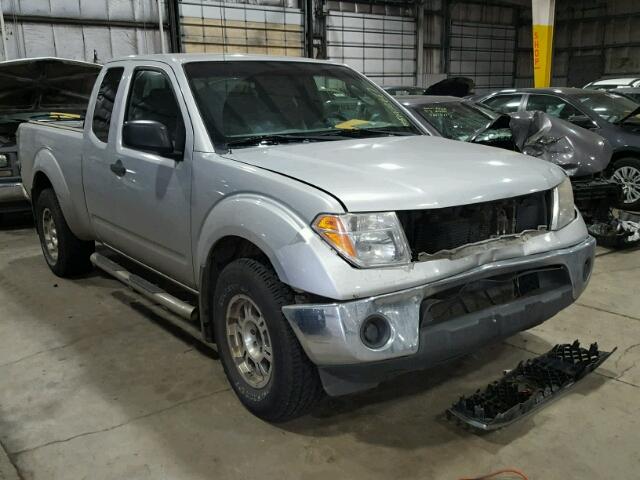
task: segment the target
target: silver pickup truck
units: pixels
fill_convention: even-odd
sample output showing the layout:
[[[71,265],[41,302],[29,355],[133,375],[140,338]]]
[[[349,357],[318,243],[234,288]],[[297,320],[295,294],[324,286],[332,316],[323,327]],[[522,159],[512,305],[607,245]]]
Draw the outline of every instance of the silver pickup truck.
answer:
[[[75,124],[30,122],[19,126],[19,143],[24,184],[32,200],[44,256],[53,273],[62,276],[78,275],[95,265],[182,317],[185,328],[217,345],[224,369],[237,396],[252,413],[271,421],[282,421],[305,413],[323,393],[339,395],[370,388],[398,373],[431,367],[541,323],[579,298],[591,275],[595,245],[574,205],[570,181],[559,167],[518,153],[427,136],[412,115],[372,82],[346,66],[308,59],[240,56],[159,55],[115,60],[105,65],[94,87],[83,128]],[[196,299],[192,305],[148,278],[162,278]],[[147,277],[122,266],[124,256],[143,267]]]

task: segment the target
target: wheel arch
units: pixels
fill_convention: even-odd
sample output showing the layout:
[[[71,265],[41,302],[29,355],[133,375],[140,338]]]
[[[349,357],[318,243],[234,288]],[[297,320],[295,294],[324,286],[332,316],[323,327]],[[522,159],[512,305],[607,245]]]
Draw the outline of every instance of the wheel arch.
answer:
[[[612,161],[627,157],[639,158],[640,160],[640,149],[626,148],[628,149],[617,150],[613,152],[612,157]]]
[[[48,188],[55,190],[52,183],[47,174],[42,171],[37,171],[34,176],[32,181],[32,185],[30,195],[33,206],[36,203],[39,196],[42,191]]]
[[[66,221],[70,228],[76,236],[84,240],[88,240],[92,239],[92,235],[88,227],[88,218],[86,212],[85,205],[78,205],[78,201],[74,201],[74,195],[70,188],[60,165],[58,161],[50,150],[43,148],[34,156],[33,169],[30,194],[34,207],[41,192],[46,188],[52,188],[55,193]],[[82,192],[82,185],[75,186]],[[79,196],[77,191],[75,197]]]
[[[259,259],[273,269],[279,280],[295,290],[330,298],[336,298],[337,287],[335,279],[336,265],[344,268],[342,260],[314,233],[308,223],[289,208],[276,200],[258,194],[239,194],[222,201],[211,210],[202,224],[194,245],[194,267],[198,280],[200,318],[205,338],[210,338],[211,333],[207,324],[213,321],[210,305],[218,276],[223,267],[235,259],[245,257]]]
[[[271,261],[266,253],[255,244],[242,236],[228,235],[221,238],[213,245],[208,254],[205,264],[201,267],[200,276],[200,288],[199,309],[202,334],[207,341],[214,341],[213,326],[212,295],[217,285],[220,274],[227,265],[240,258],[248,258],[256,260],[268,267],[275,270]]]

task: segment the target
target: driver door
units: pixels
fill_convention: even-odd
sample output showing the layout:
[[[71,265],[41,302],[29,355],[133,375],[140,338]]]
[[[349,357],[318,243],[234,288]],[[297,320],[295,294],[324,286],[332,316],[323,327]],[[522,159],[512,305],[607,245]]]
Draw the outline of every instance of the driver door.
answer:
[[[191,189],[193,137],[190,120],[182,96],[174,87],[177,83],[171,69],[163,64],[153,62],[148,65],[135,67],[130,73],[126,100],[119,117],[115,150],[115,168],[111,169],[112,180],[117,184],[115,190],[119,211],[115,213],[116,219],[112,247],[183,284],[193,287],[194,281],[190,236],[191,226]],[[142,150],[133,145],[127,145],[122,135],[123,123],[134,120],[150,120],[160,122],[166,126],[175,151],[165,156]]]

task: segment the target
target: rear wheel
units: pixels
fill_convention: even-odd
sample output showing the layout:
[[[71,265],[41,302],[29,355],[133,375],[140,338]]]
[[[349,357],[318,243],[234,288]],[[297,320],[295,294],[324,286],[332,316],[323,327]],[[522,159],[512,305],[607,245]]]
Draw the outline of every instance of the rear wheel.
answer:
[[[627,157],[616,161],[613,166],[613,171],[611,179],[621,184],[623,188],[623,203],[620,208],[635,210],[640,210],[640,160],[632,157]]]
[[[277,422],[289,420],[307,413],[321,396],[323,392],[316,367],[310,362],[280,309],[294,300],[291,290],[279,280],[273,271],[258,261],[250,259],[238,259],[229,264],[220,274],[214,296],[214,327],[219,354],[226,374],[240,401],[255,415],[268,421]]]
[[[67,277],[87,272],[92,268],[89,258],[94,249],[94,242],[83,241],[77,238],[69,228],[63,214],[54,191],[50,188],[42,191],[37,197],[35,207],[36,225],[44,257],[51,270],[60,277]]]

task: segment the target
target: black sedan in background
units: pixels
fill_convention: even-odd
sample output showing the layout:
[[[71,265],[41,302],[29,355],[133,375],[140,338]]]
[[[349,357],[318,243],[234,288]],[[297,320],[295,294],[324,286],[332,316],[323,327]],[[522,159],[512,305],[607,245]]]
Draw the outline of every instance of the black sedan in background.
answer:
[[[623,186],[624,196],[624,208],[632,210],[640,210],[640,105],[629,98],[612,92],[571,88],[549,88],[543,89],[523,88],[504,90],[473,98],[476,101],[498,112],[509,113],[524,111],[539,111],[593,131],[608,140],[613,149],[613,158],[606,174]]]

